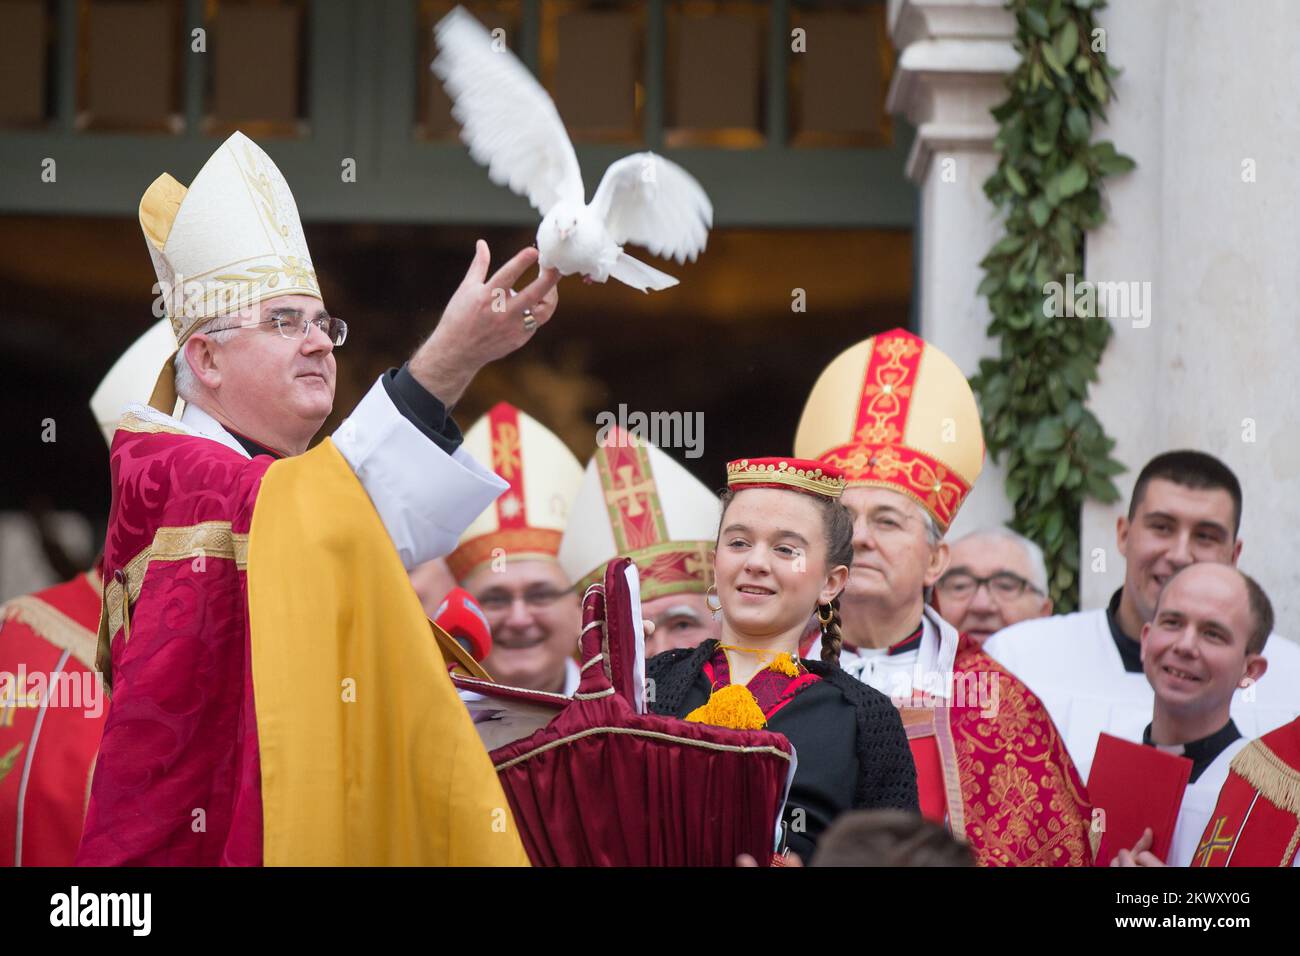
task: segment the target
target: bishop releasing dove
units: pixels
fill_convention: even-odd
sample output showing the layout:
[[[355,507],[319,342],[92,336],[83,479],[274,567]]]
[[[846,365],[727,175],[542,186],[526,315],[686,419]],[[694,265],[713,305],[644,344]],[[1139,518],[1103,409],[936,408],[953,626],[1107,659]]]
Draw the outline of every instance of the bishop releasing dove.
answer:
[[[461,136],[474,159],[487,167],[491,180],[525,197],[544,216],[536,237],[541,268],[556,267],[562,275],[582,274],[587,281],[605,282],[610,276],[641,291],[660,290],[676,285],[678,280],[624,253],[622,243],[632,241],[676,262],[694,261],[705,248],[713,206],[699,183],[680,166],[649,151],[629,155],[609,165],[590,204],[585,203],[585,192],[575,151],[552,99],[522,63],[503,45],[498,44],[475,18],[458,5],[434,27],[439,53],[432,66],[453,101],[452,115],[462,126]]]

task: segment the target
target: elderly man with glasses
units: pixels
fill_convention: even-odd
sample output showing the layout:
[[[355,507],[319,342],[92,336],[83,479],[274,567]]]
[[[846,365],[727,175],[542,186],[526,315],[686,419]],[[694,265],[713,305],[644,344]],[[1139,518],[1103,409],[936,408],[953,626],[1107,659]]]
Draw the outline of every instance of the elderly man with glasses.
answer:
[[[538,255],[526,248],[488,278],[489,251],[484,241],[435,329],[403,366],[383,374],[333,436],[306,450],[334,405],[336,349],[346,341],[347,325],[327,312],[290,189],[268,155],[238,132],[211,156],[189,189],[164,173],[144,193],[139,217],[180,350],[163,369],[148,406],[128,405],[111,445],[113,499],[107,534],[97,663],[113,693],[77,861],[83,864],[523,864],[527,861],[491,765],[451,684],[406,571],[450,551],[469,524],[507,485],[466,451],[450,411],[480,368],[522,346],[555,311],[557,274],[548,270],[512,298],[508,293]]]
[[[1017,622],[1051,615],[1053,603],[1047,592],[1047,575],[1042,551],[1034,542],[1007,528],[995,527],[971,532],[950,545],[949,568],[936,584],[931,603],[962,633],[981,645],[996,632]]]

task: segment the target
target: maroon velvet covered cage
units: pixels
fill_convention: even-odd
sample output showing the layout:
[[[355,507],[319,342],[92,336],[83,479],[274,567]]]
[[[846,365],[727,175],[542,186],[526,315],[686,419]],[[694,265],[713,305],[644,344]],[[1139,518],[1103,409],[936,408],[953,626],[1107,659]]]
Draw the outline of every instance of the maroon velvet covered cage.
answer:
[[[633,602],[626,571],[631,562],[620,558],[607,566],[603,585],[593,585],[583,598],[582,681],[574,696],[543,729],[490,752],[530,856],[535,865],[733,865],[739,853],[748,853],[765,866],[772,856],[776,827],[793,761],[791,744],[782,735],[765,731],[737,731],[637,712],[637,638],[633,617]],[[474,682],[474,691],[493,695],[481,682]]]

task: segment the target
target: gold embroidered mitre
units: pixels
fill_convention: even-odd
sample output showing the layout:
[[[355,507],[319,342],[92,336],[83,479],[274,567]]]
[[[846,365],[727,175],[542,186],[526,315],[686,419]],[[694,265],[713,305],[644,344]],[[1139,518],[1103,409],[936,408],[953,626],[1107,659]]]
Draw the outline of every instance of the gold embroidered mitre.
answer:
[[[807,401],[796,433],[794,454],[801,458],[815,459],[844,469],[848,487],[871,486],[888,488],[910,497],[929,513],[941,531],[946,531],[983,469],[984,443],[978,408],[967,379],[954,362],[937,348],[903,329],[895,329],[857,343],[837,356],[819,376]]]
[[[647,601],[664,595],[687,592],[704,593],[713,582],[713,562],[720,512],[719,498],[667,454],[615,427],[602,441],[585,470],[559,552],[560,565],[580,591],[603,577],[606,562],[621,556],[634,560],[640,575],[642,599]]]
[[[139,219],[177,342],[182,345],[200,323],[216,316],[237,312],[265,299],[283,295],[321,296],[293,196],[284,178],[266,153],[240,132],[233,133],[208,159],[188,190],[166,172],[149,186],[140,202]]]
[[[496,552],[506,561],[543,560],[555,562],[564,528],[582,475],[582,465],[561,439],[538,421],[508,403],[501,402],[476,421],[466,433],[463,446],[477,461],[490,462],[493,471],[511,486],[474,520],[462,535],[457,548],[447,558],[449,569],[462,584],[471,573],[490,564]]]

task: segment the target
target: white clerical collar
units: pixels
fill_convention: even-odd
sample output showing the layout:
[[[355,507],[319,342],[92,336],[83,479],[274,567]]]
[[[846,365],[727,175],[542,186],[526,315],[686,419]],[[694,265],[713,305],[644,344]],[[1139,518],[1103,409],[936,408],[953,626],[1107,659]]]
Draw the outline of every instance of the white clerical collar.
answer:
[[[188,403],[180,420],[194,433],[217,442],[235,451],[245,458],[251,457],[245,448],[237,441],[233,435],[211,416],[195,404]]]
[[[919,692],[948,701],[953,695],[953,670],[959,637],[955,629],[945,621],[931,608],[927,606],[923,609],[922,634],[918,647],[899,653],[890,654],[888,649],[861,648],[841,651],[841,669],[892,698],[901,698]]]

